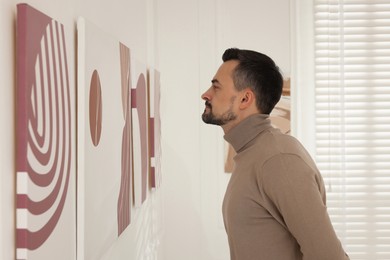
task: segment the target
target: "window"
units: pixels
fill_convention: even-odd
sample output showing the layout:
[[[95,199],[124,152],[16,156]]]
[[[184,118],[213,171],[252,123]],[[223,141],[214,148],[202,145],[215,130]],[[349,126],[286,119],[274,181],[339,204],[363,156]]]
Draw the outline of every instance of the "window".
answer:
[[[314,32],[314,100],[315,158],[327,185],[328,210],[336,230],[348,254],[353,260],[390,259],[390,0],[314,0],[313,12]]]

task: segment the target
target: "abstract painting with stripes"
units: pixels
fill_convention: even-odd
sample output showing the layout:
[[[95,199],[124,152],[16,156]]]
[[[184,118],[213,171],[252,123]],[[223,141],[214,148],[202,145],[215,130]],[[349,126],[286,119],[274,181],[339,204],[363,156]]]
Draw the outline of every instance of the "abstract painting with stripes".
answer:
[[[77,22],[78,38],[78,179],[78,258],[87,260],[100,259],[115,242],[131,223],[133,202],[134,182],[133,123],[132,109],[136,103],[137,97],[132,95],[133,80],[131,56],[130,49],[112,36],[81,16]],[[144,83],[142,90],[147,91]],[[142,104],[141,100],[138,104]]]
[[[17,62],[17,79],[16,158],[16,179],[17,183],[16,206],[16,259],[26,259],[30,260],[39,259],[58,259],[71,260],[76,258],[76,233],[75,170],[75,98],[74,87],[69,76],[70,71],[66,45],[66,35],[63,25],[30,6],[26,4],[17,4],[17,46],[16,50]]]
[[[155,189],[160,187],[162,181],[161,168],[161,129],[160,106],[160,72],[156,69],[150,69],[148,74],[149,88],[149,94],[148,92],[149,100],[149,141],[150,169],[150,187]]]
[[[150,166],[149,141],[149,105],[147,77],[147,72],[146,65],[138,60],[132,59],[132,83],[131,93],[132,99],[131,105],[132,109],[132,119],[133,129],[132,133],[133,141],[133,166],[134,170],[133,174],[134,184],[134,205],[138,208],[142,206],[146,199],[148,190]]]

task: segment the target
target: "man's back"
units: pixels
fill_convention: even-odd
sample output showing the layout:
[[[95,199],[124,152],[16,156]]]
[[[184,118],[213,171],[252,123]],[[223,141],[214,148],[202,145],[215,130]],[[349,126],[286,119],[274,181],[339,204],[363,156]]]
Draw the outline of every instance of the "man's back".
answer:
[[[225,225],[229,240],[232,260],[255,260],[265,259],[269,260],[290,259],[294,260],[303,259],[348,259],[343,250],[340,243],[335,234],[327,213],[325,203],[325,191],[323,181],[313,161],[307,152],[295,138],[281,134],[278,130],[271,127],[270,122],[264,115],[255,115],[245,120],[225,136],[226,140],[230,142],[238,153],[235,158],[235,167],[225,195],[223,209]]]

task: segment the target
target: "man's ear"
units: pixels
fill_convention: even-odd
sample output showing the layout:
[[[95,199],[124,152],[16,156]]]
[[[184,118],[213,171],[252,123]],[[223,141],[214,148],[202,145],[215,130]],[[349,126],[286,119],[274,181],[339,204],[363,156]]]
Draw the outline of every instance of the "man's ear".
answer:
[[[245,109],[249,107],[253,104],[254,104],[255,100],[255,96],[252,90],[248,88],[244,90],[243,91],[241,96],[240,105],[240,109]]]

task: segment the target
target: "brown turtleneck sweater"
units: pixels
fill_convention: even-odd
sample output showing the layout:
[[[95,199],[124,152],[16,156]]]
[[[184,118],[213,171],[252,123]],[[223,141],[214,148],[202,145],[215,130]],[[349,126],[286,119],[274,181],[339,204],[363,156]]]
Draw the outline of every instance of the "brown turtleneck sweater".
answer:
[[[233,147],[237,153],[234,159],[235,165],[225,196],[223,206],[224,221],[230,248],[231,260],[344,260],[349,259],[336,235],[326,209],[325,187],[321,176],[314,162],[306,150],[294,137],[282,134],[279,130],[272,127],[267,115],[258,114],[250,116],[228,132],[224,137]]]

